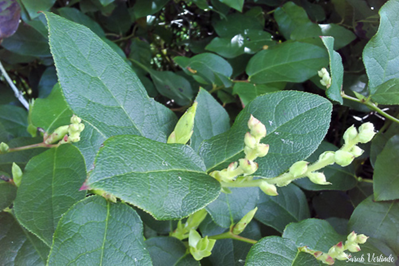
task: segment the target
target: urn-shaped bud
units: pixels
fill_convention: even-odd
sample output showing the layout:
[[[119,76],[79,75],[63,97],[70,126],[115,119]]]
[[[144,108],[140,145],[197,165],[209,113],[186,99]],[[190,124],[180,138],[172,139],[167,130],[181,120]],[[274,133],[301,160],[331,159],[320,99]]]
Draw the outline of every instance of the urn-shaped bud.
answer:
[[[248,224],[251,222],[258,208],[256,206],[256,208],[248,212],[233,228],[233,233],[237,235],[243,232]]]
[[[340,165],[344,167],[345,166],[349,165],[353,160],[355,158],[353,154],[349,152],[340,150],[339,150],[335,152],[335,162]]]
[[[266,156],[269,150],[269,145],[267,144],[260,143],[256,148],[256,150],[258,157],[262,157]]]
[[[251,135],[258,139],[262,138],[266,136],[266,128],[264,124],[263,124],[257,119],[251,115],[251,116],[248,122],[248,126],[251,131]]]
[[[335,152],[331,151],[327,151],[320,154],[319,159],[319,161],[329,162],[330,165],[334,164],[335,160]]]
[[[347,240],[350,242],[356,242],[357,238],[357,233],[356,235],[355,231],[353,231],[347,236]]]
[[[324,174],[320,172],[313,172],[308,174],[308,177],[310,181],[316,184],[323,185],[327,185],[332,183],[326,181],[326,178]]]
[[[374,126],[372,123],[368,122],[363,124],[359,127],[359,133],[358,138],[359,142],[364,143],[370,142],[376,133],[374,131]]]
[[[359,147],[355,145],[350,151],[350,152],[354,157],[358,157],[362,155],[364,151],[364,150]]]
[[[289,173],[293,175],[293,177],[297,177],[304,174],[307,171],[308,167],[308,162],[304,161],[298,161],[291,166],[289,170]]]
[[[341,253],[334,258],[340,260],[342,261],[345,261],[349,259],[350,257],[347,253],[343,252]]]
[[[363,234],[358,234],[360,235],[357,235],[356,241],[358,244],[362,244],[366,243],[366,242],[369,237]]]
[[[19,187],[21,183],[22,179],[23,173],[21,169],[17,164],[13,162],[12,167],[12,172],[13,180],[16,186]]]
[[[329,255],[326,253],[324,253],[318,257],[317,256],[317,260],[319,260],[326,264],[331,265],[333,265],[335,262],[333,258]]]
[[[245,135],[244,142],[246,146],[252,149],[256,148],[257,142],[256,138],[252,136],[248,131]]]
[[[344,250],[344,246],[342,242],[342,241],[340,242],[336,245],[332,246],[334,247],[331,247],[328,253],[328,255],[329,255],[334,258],[338,256],[339,255],[344,252],[345,248]]]
[[[175,143],[186,144],[190,139],[193,133],[194,124],[194,120],[198,103],[194,101],[194,103],[183,115],[179,120],[176,125],[174,130],[169,137],[167,142],[170,143]]]
[[[358,244],[354,242],[351,242],[347,244],[346,248],[351,252],[359,252],[361,250],[359,245]]]
[[[322,68],[322,69],[318,71],[318,76],[321,78],[326,75],[328,74],[329,76],[329,74],[326,68]]]
[[[354,125],[352,125],[352,126],[348,128],[345,132],[343,136],[343,138],[346,144],[347,143],[348,143],[354,140],[358,135],[357,129],[356,129]]]
[[[239,166],[242,171],[243,171],[244,175],[250,175],[257,171],[258,167],[258,165],[257,163],[250,160],[244,159],[239,159]]]
[[[276,186],[272,184],[270,184],[266,181],[262,181],[259,187],[266,195],[272,196],[276,196],[278,195]]]
[[[0,144],[0,154],[8,153],[9,151],[9,147],[6,143],[2,142]]]
[[[69,125],[65,125],[67,126],[61,126],[54,130],[54,132],[46,137],[44,141],[45,144],[51,144],[56,142],[60,140],[68,133],[69,129]]]
[[[77,117],[79,116],[73,115],[70,120],[71,124],[77,124],[81,123],[81,118]]]

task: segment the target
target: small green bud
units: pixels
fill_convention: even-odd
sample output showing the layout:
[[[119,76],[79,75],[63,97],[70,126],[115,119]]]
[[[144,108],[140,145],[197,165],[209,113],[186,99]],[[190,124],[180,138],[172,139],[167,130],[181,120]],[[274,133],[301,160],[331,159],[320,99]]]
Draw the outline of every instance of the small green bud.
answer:
[[[372,123],[368,122],[363,124],[359,127],[359,132],[358,139],[360,143],[365,143],[369,142],[373,138],[376,133],[374,131],[374,126]]]
[[[13,180],[16,186],[19,187],[21,183],[22,179],[23,173],[20,167],[14,162],[13,161],[12,168],[12,172]]]
[[[349,255],[347,253],[343,252],[341,253],[334,258],[337,259],[341,261],[345,261],[349,259]]]
[[[183,115],[179,120],[176,125],[174,130],[169,137],[167,143],[175,143],[186,144],[190,139],[193,133],[194,124],[194,120],[198,103],[194,101],[194,103]]]
[[[294,178],[302,175],[305,174],[308,168],[308,162],[304,161],[298,161],[291,166],[289,170],[289,173],[293,175]]]
[[[346,247],[350,252],[357,252],[361,251],[360,247],[357,243],[353,242],[353,243],[351,242],[347,244]]]
[[[248,212],[233,228],[233,230],[232,232],[237,235],[243,232],[248,224],[251,222],[258,208],[256,206],[256,208]]]
[[[68,139],[68,141],[73,142],[79,142],[80,140],[80,133],[73,133],[75,134],[71,134]]]
[[[369,237],[363,234],[358,234],[360,235],[357,235],[356,241],[358,244],[362,244],[366,243],[366,242]]]
[[[316,184],[323,185],[328,185],[332,183],[326,181],[326,178],[324,174],[319,172],[313,172],[308,174],[308,177],[310,181]]]
[[[238,166],[238,163],[236,162],[232,162],[232,164],[231,162],[227,168],[227,171],[230,172],[236,170]]]
[[[276,196],[278,195],[276,186],[272,184],[270,184],[266,181],[262,181],[259,187],[266,195],[272,196]]]
[[[344,138],[345,143],[348,143],[354,140],[358,135],[357,129],[356,129],[353,124],[352,126],[348,128],[345,132],[343,136],[343,140]]]
[[[321,78],[326,75],[328,74],[329,76],[329,74],[326,68],[322,68],[322,69],[318,71],[318,76]]]
[[[349,165],[353,160],[355,158],[353,154],[349,152],[340,150],[339,149],[336,153],[335,151],[335,162],[340,165],[344,167],[345,166]]]
[[[189,217],[187,220],[186,225],[185,227],[189,229],[196,229],[206,217],[207,216],[207,212],[206,209],[202,209],[200,210],[189,216]]]
[[[258,167],[258,165],[257,163],[250,160],[244,159],[239,159],[239,168],[243,171],[244,175],[250,175],[257,171]]]
[[[81,123],[81,118],[77,117],[79,116],[73,115],[70,120],[71,124],[77,124]]]
[[[196,230],[191,229],[189,233],[189,242],[190,252],[194,258],[194,259],[198,261],[202,259],[211,255],[211,252],[216,242],[216,240],[212,239],[208,239],[208,235],[204,238],[202,238]]]
[[[329,75],[325,75],[325,77],[324,75],[320,81],[321,84],[327,88],[329,88],[331,85],[331,79]]]
[[[265,126],[257,119],[251,115],[251,116],[248,122],[248,126],[251,131],[251,135],[256,138],[260,139],[266,136],[267,131],[266,130]]]
[[[329,255],[325,253],[324,253],[316,258],[318,259],[316,260],[319,260],[326,264],[331,265],[333,265],[335,262],[333,258]]]
[[[244,148],[245,158],[252,161],[256,159],[257,157],[257,153],[255,149],[251,149],[249,146],[245,146]]]
[[[350,152],[354,157],[358,157],[362,155],[364,151],[364,150],[359,147],[355,145],[350,151]]]
[[[328,255],[329,255],[334,258],[338,256],[339,255],[344,252],[345,249],[343,244],[342,241],[340,242],[336,245],[335,245],[332,247],[330,249],[328,253]]]
[[[266,156],[269,150],[269,145],[267,144],[260,143],[256,148],[256,150],[258,157],[262,157]]]
[[[69,134],[77,133],[80,132],[80,124],[71,124],[69,127],[69,131],[68,129]]]
[[[256,147],[257,143],[257,142],[256,138],[252,136],[248,131],[245,135],[244,140],[245,145],[250,148],[253,149]]]
[[[355,231],[353,231],[347,236],[347,240],[350,242],[356,242],[357,238],[357,233],[356,235]]]
[[[196,248],[196,247],[198,243],[201,239],[201,238],[200,234],[196,231],[197,230],[191,229],[189,233],[189,246],[195,248]]]
[[[2,142],[0,144],[0,154],[4,154],[9,152],[9,147],[6,143]]]
[[[328,164],[331,165],[333,165],[335,161],[335,152],[329,151],[327,151],[320,154],[319,159],[319,161],[323,161],[330,162],[332,162]]]
[[[33,126],[35,125],[29,124],[27,128],[28,133],[33,137],[36,137],[37,133],[37,127]]]
[[[54,130],[54,132],[46,137],[45,138],[44,143],[47,144],[51,144],[56,142],[60,140],[67,134],[69,129],[69,125],[65,125],[67,126],[61,126]]]

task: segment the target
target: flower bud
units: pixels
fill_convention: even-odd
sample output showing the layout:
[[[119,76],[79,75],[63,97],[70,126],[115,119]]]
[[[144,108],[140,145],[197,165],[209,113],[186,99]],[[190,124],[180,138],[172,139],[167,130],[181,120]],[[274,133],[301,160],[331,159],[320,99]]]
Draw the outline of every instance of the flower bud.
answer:
[[[342,241],[340,242],[336,245],[335,245],[332,247],[330,249],[328,253],[328,255],[329,255],[334,258],[343,253],[345,249],[344,248]]]
[[[198,261],[205,257],[210,256],[213,248],[215,244],[216,240],[212,239],[208,239],[208,235],[204,238],[202,238],[196,230],[191,229],[189,233],[189,242],[190,252],[194,258],[194,259]]]
[[[329,74],[326,68],[322,68],[322,69],[318,71],[318,74],[321,79],[322,77],[328,74],[329,76]]]
[[[260,139],[266,136],[266,129],[264,125],[259,120],[255,118],[251,115],[251,116],[248,122],[248,126],[251,131],[251,135],[256,138]]]
[[[237,235],[243,232],[248,224],[251,222],[258,208],[256,206],[256,208],[248,212],[233,228],[233,230],[232,232]]]
[[[78,133],[73,133],[75,134],[71,134],[68,139],[70,142],[79,142],[80,140],[80,134]]]
[[[278,195],[276,186],[272,184],[270,184],[266,181],[262,181],[259,187],[266,195],[272,196],[276,196]]]
[[[231,162],[227,168],[227,171],[232,172],[230,171],[234,171],[238,166],[238,163],[236,162],[232,162],[232,164]]]
[[[350,151],[350,152],[354,157],[358,157],[362,155],[364,151],[364,150],[359,147],[355,145]]]
[[[326,181],[326,178],[324,174],[319,172],[313,172],[308,174],[308,177],[310,181],[316,184],[323,185],[327,185],[332,183]]]
[[[71,134],[75,133],[80,132],[80,124],[71,124],[69,127],[69,131],[68,129],[69,134]]]
[[[9,147],[6,143],[2,142],[0,144],[0,154],[8,153],[9,151]]]
[[[244,141],[245,145],[252,149],[254,149],[257,143],[257,141],[248,131],[245,135]]]
[[[358,134],[357,130],[354,126],[353,124],[352,126],[348,128],[345,132],[343,136],[343,138],[346,144],[347,143],[348,143],[352,141],[356,138]]]
[[[333,265],[335,262],[333,258],[329,255],[325,253],[324,253],[318,257],[317,256],[317,260],[319,260],[326,264],[331,265]]]
[[[365,143],[369,142],[373,138],[376,133],[374,131],[374,126],[372,123],[368,122],[363,124],[359,127],[359,132],[358,139],[360,143]]]
[[[67,126],[61,126],[54,130],[54,132],[46,137],[45,138],[44,143],[47,144],[51,144],[56,142],[60,140],[68,133],[69,129],[69,125],[65,125]]]
[[[70,120],[71,124],[77,124],[81,123],[81,118],[77,117],[79,116],[73,115]]]
[[[323,161],[330,162],[332,162],[328,164],[331,165],[333,165],[335,161],[335,152],[329,151],[327,151],[320,154],[319,159],[319,161]]]
[[[334,258],[340,260],[342,261],[345,261],[349,259],[350,257],[347,253],[343,252],[341,253]]]
[[[207,214],[207,213],[206,209],[202,209],[189,216],[186,223],[186,228],[191,229],[189,230],[194,229],[198,228],[198,227],[202,221],[206,218]]]
[[[84,130],[85,126],[82,122],[80,125],[79,123],[79,131],[82,132]]]
[[[361,250],[359,245],[356,243],[354,243],[350,242],[349,245],[348,244],[346,248],[351,252],[359,252]]]
[[[358,244],[362,244],[366,243],[366,242],[369,237],[363,234],[359,234],[356,239],[356,241]]]
[[[269,145],[267,144],[260,143],[256,148],[256,150],[258,157],[262,157],[266,156],[269,150]]]
[[[294,178],[302,175],[307,172],[308,166],[308,162],[304,161],[298,161],[291,166],[289,170],[289,173],[293,175]]]
[[[355,231],[353,231],[347,236],[347,240],[350,242],[356,242],[357,238],[357,233],[356,235]]]
[[[335,162],[340,165],[344,167],[345,166],[349,165],[353,160],[355,158],[352,153],[345,151],[339,150],[335,152]]]
[[[242,171],[243,171],[244,175],[250,175],[257,171],[258,167],[258,165],[257,163],[250,160],[244,159],[239,159],[239,166]]]
[[[22,179],[23,173],[20,167],[14,162],[13,161],[12,168],[12,172],[13,180],[16,186],[19,187],[21,183]]]
[[[167,143],[175,143],[186,144],[190,139],[193,133],[194,124],[194,120],[198,103],[194,101],[194,103],[183,115],[178,121],[173,132],[172,133],[169,137]]]
[[[251,149],[249,146],[245,146],[244,148],[245,158],[252,161],[253,159],[254,161],[257,157],[257,153],[255,149]]]

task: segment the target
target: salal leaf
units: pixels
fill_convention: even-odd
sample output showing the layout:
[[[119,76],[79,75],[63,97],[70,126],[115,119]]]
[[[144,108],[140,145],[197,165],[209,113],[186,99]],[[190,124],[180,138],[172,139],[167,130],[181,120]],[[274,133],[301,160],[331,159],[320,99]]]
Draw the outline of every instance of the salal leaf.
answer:
[[[29,15],[31,19],[33,19],[38,16],[42,14],[39,13],[39,11],[46,11],[50,9],[54,4],[56,0],[43,0],[39,1],[25,0],[21,0],[21,1]]]
[[[231,188],[232,193],[230,194],[221,193],[217,199],[206,207],[207,211],[218,226],[225,228],[229,228],[233,224],[237,222],[247,213],[255,208],[257,203],[259,199],[259,188]]]
[[[245,0],[220,0],[220,2],[221,2],[232,8],[233,8],[241,12],[242,12],[244,1]]]
[[[151,15],[161,10],[166,4],[169,0],[138,0],[133,7],[133,12],[135,19],[136,19],[150,15]]]
[[[86,15],[76,8],[62,7],[63,8],[58,8],[57,10],[61,16],[70,20],[78,23],[83,25],[87,27],[99,36],[101,37],[105,35],[104,31],[99,24]]]
[[[285,226],[292,222],[297,222],[310,217],[310,212],[305,194],[295,185],[290,185],[278,189],[279,196],[269,196],[263,193],[260,193],[260,198],[257,204],[258,209],[255,215],[255,218],[262,223],[275,229],[280,232],[284,231]]]
[[[280,31],[287,40],[290,39],[291,34],[293,30],[297,27],[307,23],[311,22],[305,10],[291,1],[289,1],[282,6],[277,8],[274,13],[274,17],[279,27]]]
[[[230,119],[228,114],[224,108],[214,99],[214,97],[205,90],[201,88],[195,100],[198,104],[195,116],[193,134],[191,138],[190,145],[194,150],[198,150],[199,147],[202,141],[222,133],[226,131],[230,128]]]
[[[331,76],[331,86],[325,90],[328,97],[332,100],[343,104],[343,100],[341,94],[341,90],[343,82],[343,68],[342,59],[339,53],[333,50],[334,42],[334,37],[321,37],[323,43],[327,49],[329,56],[329,61]]]
[[[56,70],[54,66],[49,66],[51,67],[47,67],[40,78],[40,80],[38,86],[39,95],[38,98],[45,98],[49,95],[53,88],[57,83],[58,82],[56,72]]]
[[[27,131],[28,121],[28,114],[26,110],[21,107],[16,106],[12,105],[0,105],[0,122],[4,127],[5,130],[10,134],[8,138],[21,137],[25,137],[30,135]]]
[[[204,207],[214,200],[220,194],[220,183],[204,173],[205,165],[201,159],[189,146],[178,144],[166,144],[154,141],[139,136],[125,135],[112,137],[106,141],[96,157],[95,167],[86,182],[87,186],[93,189],[100,189],[136,206],[148,212],[157,219],[161,220],[182,218]]]
[[[375,202],[372,195],[359,204],[355,209],[349,221],[349,230],[364,234],[373,238],[379,239],[386,244],[397,254],[399,254],[399,201]]]
[[[17,196],[14,203],[14,209],[16,217],[21,224],[40,238],[48,245],[51,246],[52,237],[58,222],[62,215],[74,204],[85,197],[85,192],[79,189],[86,176],[86,169],[82,155],[77,148],[69,144],[65,144],[55,148],[51,149],[31,159],[25,169],[21,184],[17,192]]]
[[[186,252],[186,247],[183,242],[173,237],[154,237],[145,241],[145,244],[150,255],[152,260],[153,265],[175,265],[181,258],[185,256]]]
[[[54,87],[50,94],[47,98],[43,99],[36,99],[33,106],[30,111],[31,113],[31,121],[34,126],[42,128],[48,132],[51,132],[60,126],[68,125],[73,114],[71,110],[67,104],[63,95],[61,88],[58,82]]]
[[[219,86],[229,87],[233,83],[229,80],[233,70],[231,66],[226,60],[219,56],[214,54],[208,53],[202,53],[190,58],[179,56],[174,58],[175,62],[189,75],[193,76],[195,80],[202,84],[215,84]]]
[[[227,16],[226,19],[222,19],[216,20],[214,24],[214,28],[216,32],[220,37],[225,38],[231,38],[239,34],[244,35],[250,32],[258,32],[263,30],[264,23],[260,23],[255,16],[244,14],[238,13],[234,13]]]
[[[397,19],[397,15],[399,12],[399,1],[389,1],[379,10],[380,18],[380,25],[377,34],[368,42],[363,51],[363,60],[369,80],[369,87],[371,94],[376,93],[376,87],[393,78],[399,78],[399,73],[397,70],[397,66],[399,58],[399,45],[396,37],[399,35],[399,22]]]
[[[2,212],[0,215],[0,246],[2,247],[0,250],[0,256],[2,265],[33,265],[38,266],[45,265],[49,251],[49,247],[44,244],[43,242],[20,226],[14,217],[8,213]]]
[[[174,112],[165,106],[155,101],[154,100],[154,104],[156,108],[158,117],[158,121],[160,129],[163,131],[166,136],[169,136],[172,132],[178,120],[177,117]]]
[[[66,265],[75,263],[79,265],[152,265],[150,256],[145,247],[143,236],[143,225],[138,215],[132,208],[125,204],[121,203],[112,203],[99,196],[91,196],[75,204],[64,214],[59,223],[55,232],[51,249],[48,261],[48,265]]]
[[[0,181],[0,210],[2,210],[10,206],[13,202],[16,196],[17,188],[16,186],[8,182],[1,180]],[[4,172],[0,172],[0,176],[3,178],[4,177],[9,178]]]
[[[267,132],[267,136],[261,141],[270,145],[269,153],[265,157],[257,158],[256,161],[260,166],[255,175],[265,177],[273,177],[278,175],[285,171],[296,161],[306,159],[309,155],[315,151],[325,135],[329,126],[331,111],[331,103],[324,98],[316,95],[295,91],[282,91],[263,95],[258,97],[246,106],[236,119],[231,129],[228,131],[203,142],[200,148],[199,153],[204,159],[208,171],[224,169],[232,162],[245,157],[244,150],[244,134],[249,131],[247,124],[251,114],[262,122],[266,126]]]
[[[254,99],[258,96],[264,94],[272,92],[281,91],[279,90],[285,89],[284,88],[286,84],[285,82],[274,83],[262,84],[254,84],[243,82],[237,82],[239,83],[235,83],[233,90],[233,94],[238,94],[244,106]]]
[[[252,57],[247,66],[246,72],[249,76],[249,80],[253,83],[291,82],[303,82],[317,74],[317,71],[328,64],[328,56],[326,50],[313,44],[297,42],[285,42],[287,43],[280,44],[259,52]]]
[[[94,156],[102,142],[109,137],[114,135],[129,134],[141,135],[156,140],[165,141],[166,137],[158,127],[156,109],[139,80],[129,65],[94,33],[84,26],[47,12],[46,16],[50,35],[49,40],[58,75],[59,81],[63,90],[66,100],[75,114],[82,118],[86,128],[82,135],[83,143],[78,145],[84,156],[88,166],[92,164]]]
[[[374,198],[376,201],[387,200],[394,200],[399,199],[399,166],[396,159],[399,158],[399,135],[396,135],[389,139],[382,151],[377,157],[374,168],[373,182],[374,192]]]
[[[2,0],[0,3],[1,7],[0,12],[0,40],[1,40],[10,36],[15,33],[18,27],[19,23],[20,15],[20,11],[21,9],[17,1],[13,0]]]
[[[393,78],[376,87],[374,94],[371,96],[372,100],[379,104],[390,105],[399,105],[399,78]]]

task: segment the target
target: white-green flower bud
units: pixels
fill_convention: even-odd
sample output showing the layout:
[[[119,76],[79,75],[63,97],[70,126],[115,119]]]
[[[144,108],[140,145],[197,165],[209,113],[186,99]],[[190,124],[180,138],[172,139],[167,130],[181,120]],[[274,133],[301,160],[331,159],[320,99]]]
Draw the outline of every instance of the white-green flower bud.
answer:
[[[0,144],[0,154],[8,153],[9,151],[9,147],[6,143],[2,142]]]
[[[352,162],[355,157],[352,153],[345,151],[339,150],[335,152],[335,162],[343,167],[348,165]]]
[[[16,186],[19,187],[21,183],[22,179],[23,173],[20,167],[14,162],[13,161],[12,168],[12,172],[13,180]]]
[[[360,235],[357,235],[356,241],[358,244],[362,244],[366,243],[366,242],[369,237],[363,234],[358,234]]]
[[[343,252],[341,253],[334,258],[341,261],[345,261],[349,259],[349,255],[347,253]]]
[[[208,236],[204,237],[206,238],[201,238],[201,237],[198,232],[192,229],[191,229],[189,233],[189,242],[190,252],[194,258],[198,261],[205,257],[210,256],[213,248],[215,244],[216,240],[212,239],[208,239]]]
[[[56,142],[60,140],[68,133],[69,129],[69,125],[65,125],[67,126],[61,126],[54,130],[54,132],[46,137],[44,141],[45,144],[51,144]]]
[[[331,79],[329,75],[325,75],[325,77],[324,75],[320,81],[321,84],[327,88],[329,88],[331,85]]]
[[[256,206],[256,208],[248,212],[233,228],[233,229],[232,233],[237,235],[243,232],[248,224],[251,222],[258,208]]]
[[[80,124],[71,124],[69,127],[69,131],[68,129],[69,134],[71,134],[75,133],[80,132]]]
[[[256,152],[258,157],[262,157],[266,156],[269,150],[269,145],[267,144],[260,143],[256,148]]]
[[[79,142],[80,140],[80,133],[73,133],[75,134],[71,134],[68,139],[68,141],[73,142]]]
[[[343,136],[343,138],[346,144],[347,143],[348,143],[352,141],[357,137],[358,133],[358,132],[354,125],[352,125],[352,126],[348,128],[345,132]]]
[[[350,152],[353,156],[358,157],[362,155],[364,151],[364,150],[359,147],[355,145],[350,151]]]
[[[369,142],[373,138],[376,133],[374,131],[374,126],[372,123],[368,122],[363,124],[359,127],[359,132],[358,139],[360,143],[365,143]]]
[[[332,183],[326,181],[326,178],[324,174],[320,172],[313,172],[308,174],[308,177],[310,181],[316,184],[323,185],[328,185]]]
[[[355,231],[353,231],[347,236],[347,240],[350,242],[356,242],[357,238],[357,233],[356,235]]]
[[[289,170],[289,173],[293,175],[294,178],[302,175],[307,172],[308,166],[308,162],[304,161],[298,161],[291,166]]]
[[[186,144],[190,139],[193,133],[194,124],[194,120],[198,103],[194,101],[194,103],[183,115],[179,120],[176,125],[174,130],[169,137],[167,143],[175,143]]]
[[[77,124],[81,123],[81,118],[77,117],[79,116],[73,115],[70,120],[71,124]]]
[[[232,171],[236,170],[238,166],[238,163],[236,162],[232,162],[232,164],[231,162],[227,168],[227,171],[231,172]]]
[[[266,136],[267,130],[266,132],[266,128],[258,119],[254,118],[251,114],[251,116],[248,122],[248,126],[251,131],[251,135],[256,138],[260,139]]]
[[[359,252],[361,250],[359,245],[357,243],[353,242],[354,243],[350,242],[346,247],[350,252]]]
[[[340,242],[336,245],[335,245],[332,247],[330,249],[328,253],[328,255],[329,255],[334,258],[343,253],[345,249],[343,244],[342,241]]]
[[[276,196],[278,195],[276,186],[272,184],[270,184],[266,181],[262,181],[259,187],[266,195],[272,196]]]
[[[255,149],[251,149],[249,146],[245,146],[244,148],[245,158],[252,161],[253,159],[254,161],[257,157],[257,153]]]
[[[201,239],[201,238],[200,234],[196,231],[197,230],[191,229],[189,233],[189,246],[195,248],[196,248],[196,247],[198,243]]]
[[[333,165],[335,161],[335,152],[331,151],[327,151],[320,154],[319,159],[319,161],[328,162],[330,162],[329,165]]]
[[[331,265],[333,265],[335,262],[333,258],[329,255],[325,253],[321,253],[323,254],[318,257],[317,256],[317,260],[319,260],[326,264]]]
[[[326,68],[322,68],[322,69],[318,71],[318,74],[321,79],[322,77],[328,74],[329,76],[329,74]]]
[[[256,138],[252,136],[248,131],[245,135],[244,142],[246,146],[252,149],[256,148],[257,142]]]
[[[258,167],[258,165],[257,163],[250,160],[244,159],[239,159],[239,166],[242,171],[243,171],[244,175],[250,175],[257,171]]]

